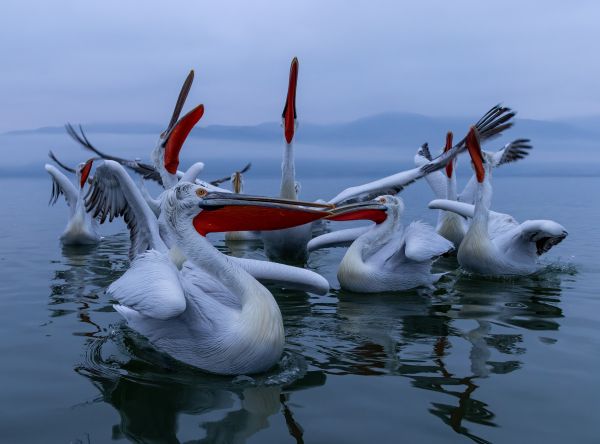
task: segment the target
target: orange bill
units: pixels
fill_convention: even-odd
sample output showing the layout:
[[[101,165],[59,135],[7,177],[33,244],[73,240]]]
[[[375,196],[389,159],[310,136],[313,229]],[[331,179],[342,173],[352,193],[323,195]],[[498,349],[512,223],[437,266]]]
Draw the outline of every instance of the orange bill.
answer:
[[[209,233],[214,232],[243,231],[265,231],[289,228],[319,220],[331,214],[325,211],[304,209],[299,207],[295,208],[287,206],[269,205],[254,205],[250,203],[240,205],[220,206],[202,210],[192,221],[197,232],[204,236]]]
[[[466,146],[472,160],[473,165],[476,175],[477,180],[479,183],[483,182],[485,175],[485,170],[483,164],[484,160],[482,155],[478,133],[476,127],[471,127],[466,139]]]
[[[80,182],[80,187],[83,188],[90,174],[94,159],[89,159],[85,164],[83,168],[82,167]]]
[[[299,64],[298,60],[295,56],[291,63],[289,81],[287,96],[286,101],[282,115],[284,122],[284,133],[286,141],[289,145],[292,141],[294,136],[296,113],[296,93],[298,73]]]
[[[170,174],[176,174],[179,163],[179,154],[182,147],[189,134],[197,122],[200,120],[204,113],[204,106],[201,104],[196,107],[189,112],[176,123],[169,135],[165,146],[164,163],[165,168]]]

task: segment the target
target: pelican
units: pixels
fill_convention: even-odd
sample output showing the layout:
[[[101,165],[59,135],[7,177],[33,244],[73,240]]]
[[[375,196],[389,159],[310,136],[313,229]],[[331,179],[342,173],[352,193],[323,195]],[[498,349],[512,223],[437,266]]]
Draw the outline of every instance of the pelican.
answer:
[[[490,211],[492,194],[491,175],[494,164],[492,156],[481,150],[477,129],[472,127],[467,138],[466,143],[472,162],[476,177],[475,205],[447,200],[433,200],[428,207],[452,212],[473,219],[460,245],[457,255],[458,262],[464,270],[477,274],[494,276],[513,275],[529,275],[540,269],[536,258],[564,240],[568,233],[562,225],[550,220],[528,220],[520,224],[510,215]]]
[[[66,201],[69,208],[69,220],[65,229],[60,238],[61,242],[65,245],[90,245],[98,243],[101,238],[98,232],[98,223],[86,213],[83,200],[84,188],[92,167],[94,158],[87,161],[87,162],[79,164],[76,169],[72,170],[76,176],[75,185],[61,172],[55,167],[49,164],[45,164],[45,168],[52,178],[52,191],[49,203],[53,205],[58,199],[61,194],[64,195]],[[56,161],[54,156],[51,152],[49,156]]]
[[[348,249],[340,264],[337,275],[341,288],[354,292],[369,293],[406,290],[422,286],[429,286],[438,281],[443,274],[431,274],[431,265],[436,258],[453,250],[453,246],[451,242],[437,234],[432,227],[418,220],[404,227],[400,220],[404,210],[404,203],[400,197],[387,195],[379,197],[372,202],[352,204],[332,211],[336,214],[329,219],[336,220],[352,220],[356,218],[369,218],[376,223],[357,238]]]
[[[294,134],[297,127],[296,98],[296,93],[299,63],[296,57],[291,61],[287,96],[282,115],[282,124],[284,132],[285,144],[282,166],[282,176],[279,196],[285,199],[298,200],[299,185],[295,178],[295,169],[293,143]],[[312,236],[312,223],[284,230],[263,232],[262,236],[266,255],[272,260],[283,260],[295,263],[304,263],[308,257],[307,244]]]
[[[436,198],[441,199],[456,200],[469,203],[473,203],[476,180],[473,175],[459,196],[457,190],[456,171],[457,156],[445,167],[445,174],[440,170],[427,175],[426,179]],[[456,213],[444,211],[440,211],[436,228],[436,232],[452,242],[457,251],[468,228],[467,220]],[[527,157],[532,147],[529,139],[516,139],[494,153],[488,153],[492,166],[497,167]],[[432,159],[427,144],[423,144],[415,156],[415,162],[417,166],[423,165]],[[452,132],[447,132],[444,153],[452,147]]]
[[[220,374],[246,374],[266,371],[279,360],[284,347],[284,333],[281,314],[272,294],[245,270],[252,263],[236,260],[222,254],[203,236],[216,231],[280,229],[322,218],[330,213],[280,200],[216,192],[190,182],[181,182],[165,192],[160,216],[169,229],[169,240],[175,244],[170,249],[161,236],[159,222],[122,166],[114,161],[105,161],[97,169],[86,199],[86,209],[102,222],[123,215],[130,231],[132,261],[129,269],[107,289],[107,294],[118,302],[114,307],[125,319],[129,326],[146,337],[158,349],[183,362],[209,372]],[[176,246],[193,266],[180,262],[181,255],[174,252]],[[299,272],[316,274],[304,269]],[[261,263],[268,265],[285,266],[278,264]]]

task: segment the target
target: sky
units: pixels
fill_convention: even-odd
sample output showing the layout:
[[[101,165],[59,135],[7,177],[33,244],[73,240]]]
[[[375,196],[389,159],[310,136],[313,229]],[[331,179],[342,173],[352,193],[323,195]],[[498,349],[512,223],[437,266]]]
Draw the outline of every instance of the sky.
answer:
[[[206,109],[202,124],[255,124],[279,119],[284,104],[290,60],[296,55],[300,61],[298,100],[299,119],[316,123],[342,122],[381,112],[403,111],[442,116],[453,115],[476,116],[500,101],[518,110],[523,118],[556,119],[600,114],[600,60],[598,56],[600,1],[555,1],[533,2],[505,0],[495,2],[431,0],[412,2],[390,1],[285,1],[139,1],[125,0],[81,1],[55,0],[51,1],[3,0],[0,16],[0,50],[2,66],[0,131],[61,125],[67,122],[168,122],[179,89],[190,68],[197,74],[185,109],[202,102]]]

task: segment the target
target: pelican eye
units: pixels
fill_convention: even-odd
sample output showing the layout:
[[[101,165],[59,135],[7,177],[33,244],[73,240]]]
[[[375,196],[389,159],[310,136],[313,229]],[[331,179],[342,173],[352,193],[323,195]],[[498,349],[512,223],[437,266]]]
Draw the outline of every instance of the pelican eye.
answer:
[[[199,197],[205,197],[208,193],[208,191],[206,189],[202,188],[198,188],[196,191],[196,195]]]

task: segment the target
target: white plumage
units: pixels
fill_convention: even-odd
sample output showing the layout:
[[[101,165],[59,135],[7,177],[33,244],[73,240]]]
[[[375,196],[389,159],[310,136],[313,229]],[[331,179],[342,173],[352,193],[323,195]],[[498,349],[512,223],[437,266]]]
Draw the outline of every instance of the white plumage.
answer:
[[[565,228],[556,222],[547,220],[537,220],[527,221],[520,224],[510,215],[490,211],[492,194],[491,175],[494,162],[491,154],[481,151],[476,131],[472,130],[467,139],[467,145],[477,173],[475,205],[446,200],[435,200],[430,203],[429,207],[453,212],[473,219],[459,247],[457,257],[460,265],[467,271],[484,275],[525,275],[533,273],[538,270],[537,257],[564,239],[567,235]]]
[[[54,204],[62,193],[69,208],[69,219],[66,227],[60,238],[61,242],[65,245],[92,245],[98,243],[101,238],[98,232],[98,223],[85,211],[83,199],[83,191],[79,184],[81,176],[81,171],[85,164],[80,164],[76,170],[76,179],[77,185],[73,185],[67,177],[52,165],[46,164],[45,168],[51,177],[53,182],[53,188],[50,203]]]
[[[406,290],[420,286],[430,286],[440,278],[442,274],[431,274],[431,265],[436,258],[454,248],[451,243],[435,233],[432,227],[422,222],[414,222],[404,228],[400,221],[403,210],[403,204],[400,198],[392,196],[383,196],[376,200],[386,206],[387,218],[382,223],[375,225],[355,240],[346,253],[338,269],[338,279],[342,288],[350,291],[367,293]]]

